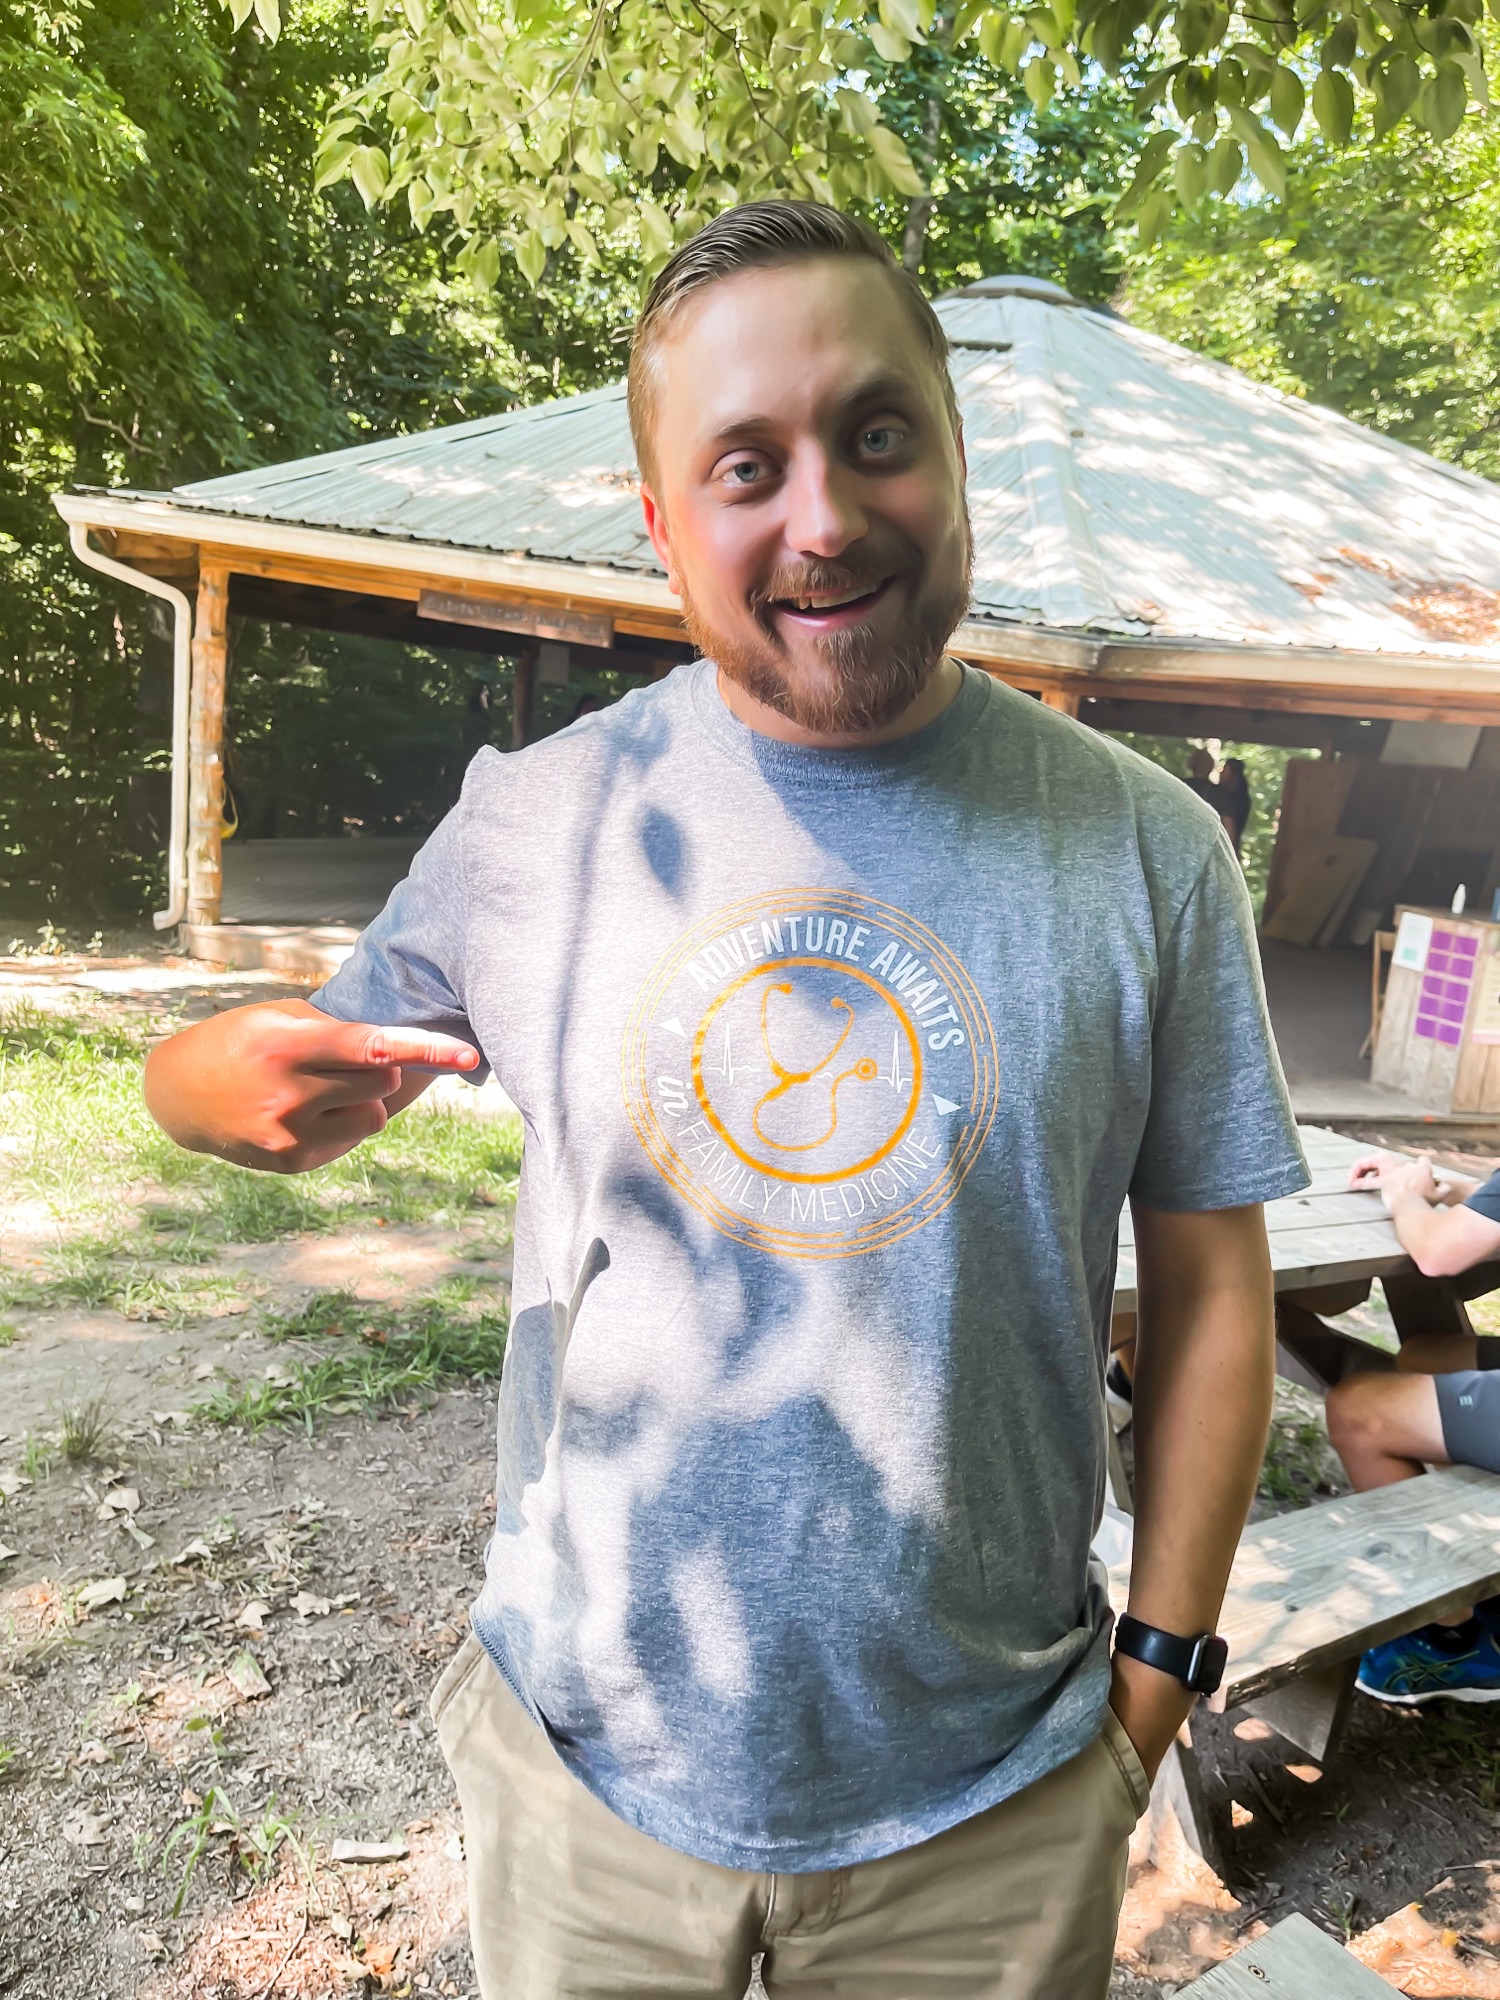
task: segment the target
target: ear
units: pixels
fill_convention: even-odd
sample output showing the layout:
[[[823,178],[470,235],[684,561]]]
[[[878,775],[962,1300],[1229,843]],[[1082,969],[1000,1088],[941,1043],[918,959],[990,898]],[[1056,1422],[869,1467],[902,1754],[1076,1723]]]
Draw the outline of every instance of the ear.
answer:
[[[643,483],[641,489],[641,497],[646,529],[653,546],[667,574],[668,587],[675,596],[681,594],[664,513],[650,488]]]

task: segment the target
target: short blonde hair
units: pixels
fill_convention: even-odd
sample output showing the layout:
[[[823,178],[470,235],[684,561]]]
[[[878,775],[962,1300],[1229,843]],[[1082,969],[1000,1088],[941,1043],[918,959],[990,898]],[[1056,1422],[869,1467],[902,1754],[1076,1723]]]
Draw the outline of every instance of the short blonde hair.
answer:
[[[640,469],[648,479],[654,476],[652,450],[657,382],[655,363],[657,346],[684,302],[706,287],[750,269],[774,267],[826,257],[860,258],[876,263],[889,274],[938,376],[949,417],[957,429],[959,411],[948,368],[949,343],[943,327],[916,278],[897,263],[885,241],[866,222],[825,205],[805,201],[777,200],[745,203],[722,212],[673,254],[652,281],[632,335],[627,383],[627,404],[631,431]]]

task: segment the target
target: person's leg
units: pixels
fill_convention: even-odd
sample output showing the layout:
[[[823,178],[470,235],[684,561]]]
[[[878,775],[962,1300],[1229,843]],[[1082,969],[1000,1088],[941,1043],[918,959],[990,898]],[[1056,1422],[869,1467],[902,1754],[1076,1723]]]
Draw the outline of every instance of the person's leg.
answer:
[[[1426,1464],[1448,1464],[1433,1374],[1416,1372],[1416,1363],[1403,1351],[1399,1370],[1389,1373],[1361,1373],[1347,1376],[1327,1393],[1327,1419],[1330,1438],[1356,1490],[1368,1490],[1420,1475]]]
[[[763,1981],[772,2000],[1106,2000],[1131,1831],[1149,1801],[1150,1784],[1122,1728],[1111,1714],[1104,1733],[1089,1749],[1008,1801],[920,1845],[879,1861],[817,1877],[779,1877],[764,1940]]]
[[[575,1780],[471,1635],[434,1690],[431,1706],[443,1751],[458,1787],[463,1814],[471,1941],[483,2000],[743,2000],[768,1897],[768,1878],[713,1866],[663,1845],[627,1825]]]

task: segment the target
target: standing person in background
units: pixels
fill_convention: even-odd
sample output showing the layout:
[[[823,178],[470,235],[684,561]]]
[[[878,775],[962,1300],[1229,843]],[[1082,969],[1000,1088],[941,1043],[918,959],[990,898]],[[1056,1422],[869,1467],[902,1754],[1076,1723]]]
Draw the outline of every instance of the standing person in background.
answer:
[[[1237,856],[1241,853],[1244,831],[1253,810],[1253,798],[1246,775],[1244,761],[1236,756],[1223,760],[1217,780],[1218,799],[1216,808],[1224,822]]]

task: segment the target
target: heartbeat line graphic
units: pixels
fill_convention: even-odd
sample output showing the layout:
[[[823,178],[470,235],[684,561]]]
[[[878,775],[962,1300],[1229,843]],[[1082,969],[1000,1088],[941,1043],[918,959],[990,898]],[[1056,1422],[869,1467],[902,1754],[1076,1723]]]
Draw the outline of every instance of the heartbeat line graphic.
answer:
[[[893,1034],[892,1048],[890,1064],[884,1078],[888,1085],[898,1093],[903,1092],[911,1080],[903,1065],[901,1051],[901,1033],[897,1029]]]
[[[720,1059],[717,1064],[705,1064],[704,1067],[716,1070],[729,1084],[733,1084],[735,1077],[730,1028],[726,1022]]]

